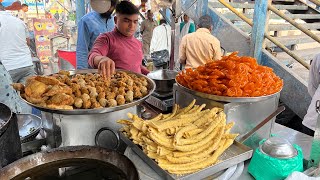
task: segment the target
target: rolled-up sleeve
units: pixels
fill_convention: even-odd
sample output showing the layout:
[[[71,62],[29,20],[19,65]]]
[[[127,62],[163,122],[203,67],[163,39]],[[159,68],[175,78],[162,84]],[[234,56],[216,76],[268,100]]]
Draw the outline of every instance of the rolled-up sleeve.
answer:
[[[90,35],[88,28],[85,22],[86,21],[81,20],[80,21],[78,24],[78,36],[76,52],[77,68],[78,69],[87,69],[88,67],[88,55],[89,51]]]
[[[95,41],[93,46],[89,54],[89,58],[88,62],[91,67],[94,68],[94,58],[97,56],[107,56],[107,55],[109,51],[109,42],[110,42],[109,38],[106,34],[102,34],[98,36],[98,37]]]
[[[180,63],[185,64],[186,62],[186,36],[182,38],[181,43],[179,49],[179,57]]]

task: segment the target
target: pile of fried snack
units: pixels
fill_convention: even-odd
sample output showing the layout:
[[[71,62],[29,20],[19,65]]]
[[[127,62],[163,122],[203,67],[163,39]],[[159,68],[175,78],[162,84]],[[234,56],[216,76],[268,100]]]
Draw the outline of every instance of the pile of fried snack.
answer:
[[[93,109],[107,107],[112,107],[129,103],[137,99],[144,97],[148,94],[148,84],[147,79],[143,77],[139,77],[135,74],[122,71],[117,71],[111,79],[105,79],[99,74],[94,74],[90,73],[84,74],[77,74],[71,77],[68,71],[60,71],[59,73],[51,76],[34,76],[27,79],[25,87],[23,84],[17,83],[11,84],[16,90],[20,91],[20,95],[29,102],[42,107],[54,109],[65,109],[69,110],[74,109]]]
[[[195,99],[190,105],[180,110],[178,105],[175,105],[171,114],[161,114],[150,120],[145,120],[141,119],[136,115],[128,114],[128,117],[132,120],[119,120],[118,123],[126,125],[121,130],[124,134],[136,144],[140,145],[145,153],[151,158],[155,160],[161,168],[173,174],[181,175],[195,172],[219,162],[218,158],[228,147],[232,145],[234,140],[239,134],[230,134],[230,130],[233,126],[234,122],[226,124],[226,116],[222,109],[218,108],[203,110],[205,105],[195,105]]]
[[[221,60],[211,61],[206,64],[195,69],[187,69],[179,73],[176,78],[178,83],[190,89],[201,92],[220,96],[239,97],[251,97],[264,96],[276,93],[282,89],[283,81],[275,74],[271,68],[265,66],[259,65],[255,59],[251,57],[242,56],[237,56],[237,51],[228,56],[224,56]]]

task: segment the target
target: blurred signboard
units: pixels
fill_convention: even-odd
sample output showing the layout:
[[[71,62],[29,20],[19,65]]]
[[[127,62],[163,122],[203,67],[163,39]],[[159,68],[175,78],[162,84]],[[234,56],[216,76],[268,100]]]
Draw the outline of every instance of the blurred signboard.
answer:
[[[50,58],[52,58],[52,55],[50,43],[50,37],[54,35],[57,31],[57,28],[54,19],[38,19],[34,18],[33,20],[34,32],[36,46],[37,54],[39,58],[42,63],[49,63]]]

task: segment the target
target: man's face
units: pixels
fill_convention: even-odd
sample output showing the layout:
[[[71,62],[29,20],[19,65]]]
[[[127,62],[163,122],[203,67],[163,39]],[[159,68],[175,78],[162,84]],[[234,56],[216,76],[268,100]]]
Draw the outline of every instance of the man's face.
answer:
[[[25,6],[21,9],[25,12],[28,12],[28,6]]]
[[[188,22],[189,21],[189,17],[186,15],[184,15],[183,18],[185,22]]]
[[[115,18],[115,22],[117,26],[117,28],[123,35],[128,37],[133,36],[137,28],[138,24],[138,19],[139,15],[137,14],[131,15],[127,15],[117,14],[117,16]]]
[[[150,20],[154,19],[153,18],[153,13],[152,12],[148,12],[147,14],[147,18]]]

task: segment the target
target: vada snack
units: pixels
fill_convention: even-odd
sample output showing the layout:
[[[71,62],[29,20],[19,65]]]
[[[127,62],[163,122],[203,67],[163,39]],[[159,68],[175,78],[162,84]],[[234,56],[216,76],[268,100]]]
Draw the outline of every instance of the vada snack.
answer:
[[[147,79],[143,77],[139,77],[135,74],[122,71],[118,71],[113,75],[111,79],[105,79],[99,74],[88,73],[86,74],[77,74],[71,77],[69,71],[60,71],[59,73],[51,76],[35,76],[28,78],[25,85],[18,83],[12,83],[13,88],[20,92],[20,95],[29,102],[33,104],[44,108],[69,110],[76,109],[92,109],[112,107],[132,102],[136,99],[142,98],[148,94],[148,83]]]
[[[230,134],[230,129],[234,126],[234,122],[226,123],[226,115],[221,108],[216,108],[204,110],[205,106],[204,104],[200,106],[195,105],[195,99],[187,107],[180,109],[178,105],[175,105],[171,114],[160,114],[152,119],[150,120],[144,120],[133,114],[128,113],[129,120],[118,120],[118,123],[125,125],[120,131],[136,144],[140,145],[142,149],[150,158],[155,160],[161,168],[173,174],[180,175],[193,173],[219,162],[218,158],[228,147],[232,145],[238,134]]]
[[[206,64],[195,69],[187,69],[179,73],[176,78],[177,82],[183,86],[196,91],[220,96],[239,97],[253,97],[270,95],[279,92],[283,86],[283,80],[276,75],[271,68],[257,64],[256,59],[244,56],[242,57],[237,56],[237,51],[228,56],[224,56],[221,60],[211,61]]]

